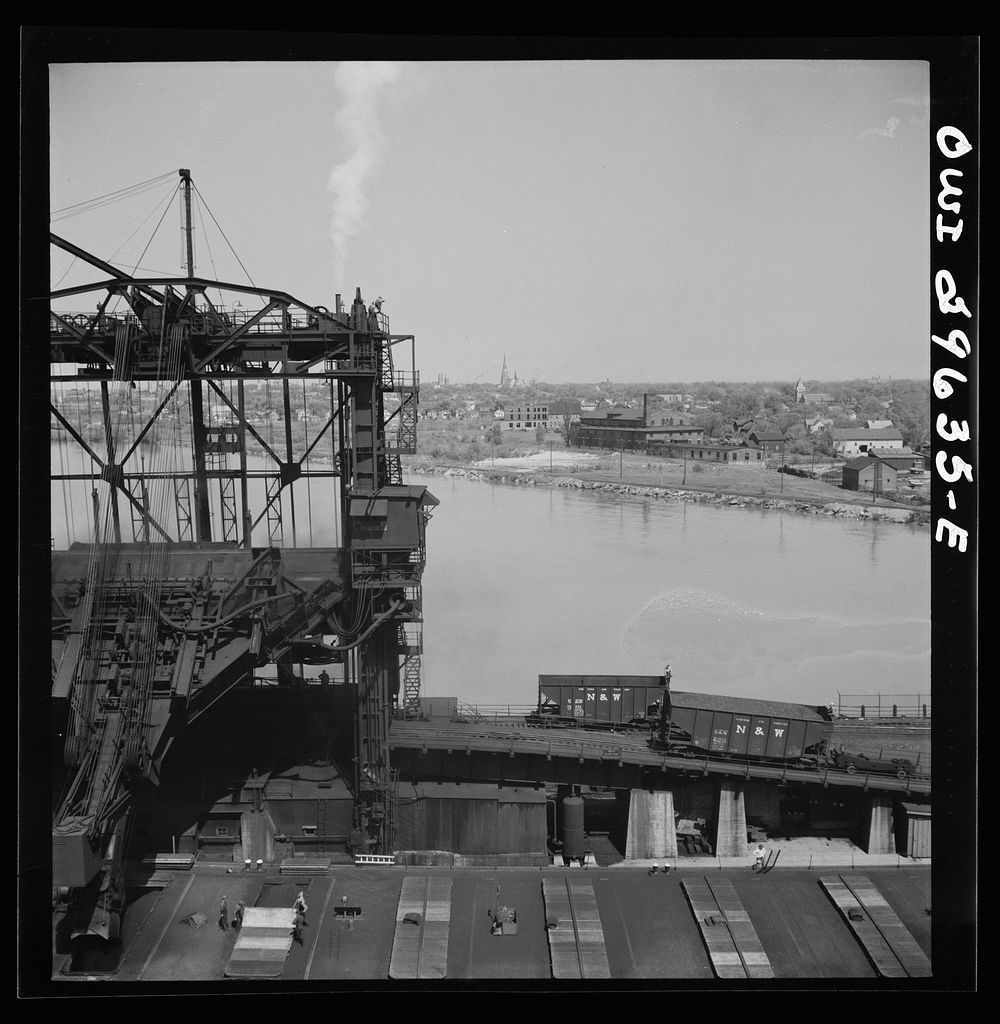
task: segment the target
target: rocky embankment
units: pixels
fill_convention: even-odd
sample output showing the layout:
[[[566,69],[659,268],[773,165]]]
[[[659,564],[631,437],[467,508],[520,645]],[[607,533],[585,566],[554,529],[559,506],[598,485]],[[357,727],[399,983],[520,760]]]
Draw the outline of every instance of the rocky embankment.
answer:
[[[469,467],[451,467],[421,464],[412,464],[406,468],[417,474],[457,477],[496,484],[525,487],[552,487],[641,499],[688,501],[706,504],[770,509],[861,520],[873,520],[906,523],[929,524],[927,511],[904,508],[812,500],[719,493],[686,488],[677,488],[583,480],[569,475],[551,475],[547,473],[485,470]]]

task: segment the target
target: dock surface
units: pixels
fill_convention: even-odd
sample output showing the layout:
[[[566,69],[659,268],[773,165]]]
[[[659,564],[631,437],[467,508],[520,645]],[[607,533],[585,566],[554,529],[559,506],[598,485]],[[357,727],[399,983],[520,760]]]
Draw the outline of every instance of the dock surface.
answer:
[[[392,979],[439,979],[447,977],[447,963],[452,881],[451,877],[408,875],[402,879],[400,896],[396,913],[394,939],[388,974]]]
[[[713,879],[707,876],[701,879],[685,879],[681,882],[700,930],[717,977],[729,979],[758,979],[774,977],[774,971],[751,920],[731,880],[727,877]]]
[[[823,876],[820,882],[865,950],[879,974],[887,978],[932,977],[931,962],[884,896],[866,875],[846,874],[839,876]]]
[[[790,866],[759,875],[747,865],[711,868],[707,863],[653,874],[644,866],[542,867],[443,867],[334,865],[314,875],[269,871],[232,874],[211,863],[157,876],[157,888],[135,893],[123,927],[123,957],[111,973],[88,975],[86,966],[71,967],[65,955],[53,955],[52,980],[61,994],[90,976],[110,983],[223,983],[240,988],[274,980],[274,964],[281,962],[280,983],[362,982],[440,984],[495,979],[537,985],[651,979],[746,985],[767,978],[819,981],[886,979],[821,879],[835,878],[864,914],[898,964],[907,961],[907,972],[893,979],[907,984],[927,977],[931,961],[931,872],[927,866],[870,866],[860,873],[848,865]],[[243,934],[249,941],[253,908],[277,909],[289,916],[296,893],[304,888],[309,905],[308,923],[286,951],[287,934],[245,943],[231,927],[222,931],[217,922],[219,902],[226,894],[231,910],[240,899],[248,909]],[[732,942],[730,960],[743,975],[719,974],[720,959],[706,939],[707,929]],[[497,904],[516,910],[517,930],[497,935],[489,930]],[[719,923],[702,928],[707,914],[718,915]],[[706,901],[693,912],[691,894]],[[205,920],[199,928],[190,923],[199,913]]]
[[[586,979],[611,977],[604,936],[593,885],[590,879],[570,875],[544,878],[542,884],[553,977],[557,979]]]

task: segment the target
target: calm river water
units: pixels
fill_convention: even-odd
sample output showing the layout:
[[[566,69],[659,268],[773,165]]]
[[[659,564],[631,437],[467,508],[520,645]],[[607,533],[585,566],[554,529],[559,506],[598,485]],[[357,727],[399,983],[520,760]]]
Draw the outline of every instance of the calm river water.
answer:
[[[662,499],[651,501],[556,489],[503,486],[453,477],[413,477],[408,482],[426,484],[440,502],[428,527],[428,560],[424,578],[425,638],[423,692],[479,703],[532,703],[541,673],[658,674],[669,661],[677,689],[827,704],[839,694],[929,694],[930,681],[930,539],[926,528],[748,508],[703,505]]]
[[[424,578],[425,644],[422,691],[426,696],[454,696],[470,704],[533,704],[539,673],[659,674],[669,661],[676,689],[826,704],[841,694],[914,696],[928,694],[930,685],[930,539],[927,528],[758,509],[639,499],[555,489],[503,486],[456,477],[408,475],[407,483],[425,484],[440,501],[427,530],[428,560]],[[333,483],[295,484],[299,545],[336,545]],[[90,539],[90,486],[76,482],[51,487],[54,546]],[[53,472],[81,472],[85,465],[52,445]],[[262,483],[250,488],[253,508],[262,508]]]

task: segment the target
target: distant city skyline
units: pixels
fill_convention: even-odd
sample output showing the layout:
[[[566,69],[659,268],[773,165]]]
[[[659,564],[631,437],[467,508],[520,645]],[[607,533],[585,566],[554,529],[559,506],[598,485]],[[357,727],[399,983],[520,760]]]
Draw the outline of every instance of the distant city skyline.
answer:
[[[603,385],[629,386],[652,385],[669,385],[686,386],[738,384],[755,385],[776,385],[787,384],[793,387],[800,379],[806,383],[843,383],[855,381],[873,382],[906,381],[924,381],[926,376],[913,377],[891,374],[866,375],[853,377],[812,377],[802,374],[781,378],[740,380],[733,378],[715,378],[703,380],[677,380],[673,379],[659,380],[615,380],[610,378],[586,380],[568,380],[562,381],[531,378],[526,380],[518,375],[514,385],[515,375],[511,370],[509,383],[505,385],[499,375],[491,379],[484,376],[471,380],[464,380],[445,372],[438,372],[432,380],[428,375],[423,375],[424,383],[442,386],[488,386],[503,387],[552,385],[559,386],[584,386],[591,387]]]

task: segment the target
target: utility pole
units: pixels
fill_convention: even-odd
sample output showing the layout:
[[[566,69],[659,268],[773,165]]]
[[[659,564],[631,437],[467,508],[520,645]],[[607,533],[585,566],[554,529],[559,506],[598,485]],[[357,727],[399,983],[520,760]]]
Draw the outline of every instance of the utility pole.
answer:
[[[548,441],[549,455],[549,464],[550,472],[552,469],[552,440]]]
[[[780,478],[780,492],[783,493],[784,472],[785,458],[785,449],[784,444],[782,444],[781,453],[782,454],[781,467],[779,470]]]
[[[620,470],[619,475],[620,481],[623,477],[623,458],[624,442],[620,442]]]
[[[686,485],[686,449],[682,449],[682,461],[683,467],[682,486]]]

